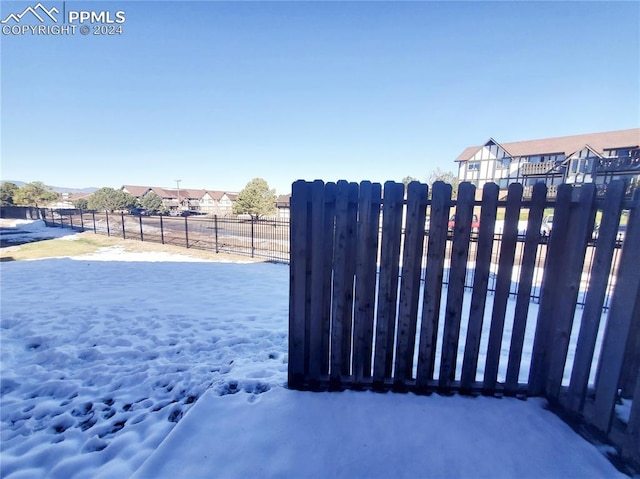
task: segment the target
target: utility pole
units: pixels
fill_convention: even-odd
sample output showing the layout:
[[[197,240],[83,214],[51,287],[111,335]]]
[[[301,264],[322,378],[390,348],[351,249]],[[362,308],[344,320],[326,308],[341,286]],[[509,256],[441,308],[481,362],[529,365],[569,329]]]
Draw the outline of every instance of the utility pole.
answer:
[[[182,180],[175,180],[175,181],[177,185],[177,200],[178,204],[177,208],[179,212],[180,210],[180,194],[179,185]]]

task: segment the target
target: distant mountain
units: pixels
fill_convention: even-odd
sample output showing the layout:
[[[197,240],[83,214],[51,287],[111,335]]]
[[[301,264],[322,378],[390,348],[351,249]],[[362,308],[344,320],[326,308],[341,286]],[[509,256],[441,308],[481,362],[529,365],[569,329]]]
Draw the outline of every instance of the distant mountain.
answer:
[[[74,188],[45,185],[50,189],[58,193],[91,193],[95,192],[98,188],[94,187],[80,188]],[[12,183],[20,187],[24,186],[26,183],[22,181],[6,180],[1,180],[0,184],[7,182]]]

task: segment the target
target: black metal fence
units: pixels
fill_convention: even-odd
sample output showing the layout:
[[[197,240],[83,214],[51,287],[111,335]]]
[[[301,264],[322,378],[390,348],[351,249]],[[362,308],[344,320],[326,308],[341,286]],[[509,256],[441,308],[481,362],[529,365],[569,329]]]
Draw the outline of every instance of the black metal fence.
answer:
[[[231,216],[194,216],[182,217],[129,215],[124,213],[98,213],[75,210],[43,210],[39,211],[48,226],[71,228],[78,231],[92,231],[97,234],[185,247],[190,248],[253,257],[281,263],[290,263],[290,251],[289,220],[239,218]],[[531,291],[531,301],[539,302],[540,292],[549,236],[541,234],[537,251]],[[591,272],[591,265],[594,260],[596,242],[594,237],[589,242],[586,254],[584,272],[578,297],[578,306],[584,306]],[[488,280],[488,292],[492,294],[496,292],[497,270],[503,236],[499,227],[494,236],[492,264]],[[472,233],[470,241],[469,261],[465,279],[465,289],[471,290],[474,283],[477,248],[477,233]],[[517,277],[524,253],[525,232],[520,230],[517,240],[515,255],[514,276]],[[443,284],[448,284],[450,272],[447,262],[451,259],[452,235],[447,238]],[[618,266],[621,241],[619,237],[614,250],[612,274]],[[519,281],[511,281],[510,296],[517,297]],[[607,294],[604,309],[608,308],[611,294]],[[528,203],[524,202],[522,211],[527,211]],[[426,268],[426,253],[421,267]],[[609,284],[607,293],[611,293],[613,284]],[[429,233],[428,228],[424,231],[427,238]]]
[[[260,258],[270,261],[287,263],[289,259],[289,222],[280,220],[231,217],[203,216],[172,217],[168,216],[139,216],[122,213],[92,212],[85,212],[77,210],[42,210],[46,226],[71,228],[78,231],[93,231],[94,233],[128,239],[174,245],[189,248]]]

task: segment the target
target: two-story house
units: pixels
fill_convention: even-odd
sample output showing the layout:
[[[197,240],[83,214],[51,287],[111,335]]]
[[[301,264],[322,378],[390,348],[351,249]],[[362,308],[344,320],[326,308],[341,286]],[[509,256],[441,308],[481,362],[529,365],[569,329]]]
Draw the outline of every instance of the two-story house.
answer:
[[[629,187],[628,191],[629,195],[640,186],[640,128],[634,129],[505,143],[499,143],[492,138],[480,146],[467,147],[455,160],[458,164],[458,178],[462,181],[473,182],[480,191],[486,182],[496,182],[505,193],[509,184],[516,182],[522,183],[525,188],[525,196],[530,196],[532,187],[535,183],[544,182],[548,185],[549,196],[555,196],[557,184],[565,183],[576,184],[595,183],[600,194],[604,192],[608,183],[616,179],[627,179]]]

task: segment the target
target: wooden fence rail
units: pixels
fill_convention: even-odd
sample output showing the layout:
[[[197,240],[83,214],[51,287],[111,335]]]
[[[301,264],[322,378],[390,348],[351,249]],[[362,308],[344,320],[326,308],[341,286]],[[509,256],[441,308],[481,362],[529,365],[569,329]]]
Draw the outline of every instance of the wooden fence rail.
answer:
[[[559,185],[554,202],[547,201],[545,184],[534,185],[531,200],[524,202],[522,185],[511,184],[505,201],[498,201],[498,185],[485,185],[480,207],[475,200],[475,185],[460,183],[456,201],[452,200],[451,186],[437,181],[430,192],[423,183],[404,184],[335,183],[297,181],[293,184],[291,203],[289,388],[327,390],[343,388],[497,395],[544,396],[567,417],[580,420],[606,436],[628,457],[640,463],[640,216],[637,200],[624,202],[625,183],[613,181],[604,200],[597,203],[595,185]],[[539,306],[530,302],[534,275],[542,247],[546,248]],[[623,210],[626,230],[618,268],[612,265]],[[545,208],[554,208],[554,226],[549,239],[540,236]],[[629,417],[622,421],[615,413],[621,395],[631,403]],[[505,216],[501,242],[496,246],[494,234],[499,208]],[[615,285],[608,316],[601,312],[611,284]],[[586,282],[584,276],[587,247],[595,250]],[[523,242],[517,225],[524,209],[528,220]],[[493,295],[488,294],[488,282],[491,272],[497,275]],[[585,308],[577,312],[579,292],[586,290]],[[469,270],[474,273],[471,293],[466,285]],[[473,213],[481,217],[477,232],[472,226]],[[455,225],[448,221],[455,205]],[[516,265],[516,248],[524,249]],[[513,299],[512,282],[517,282],[517,293]]]

